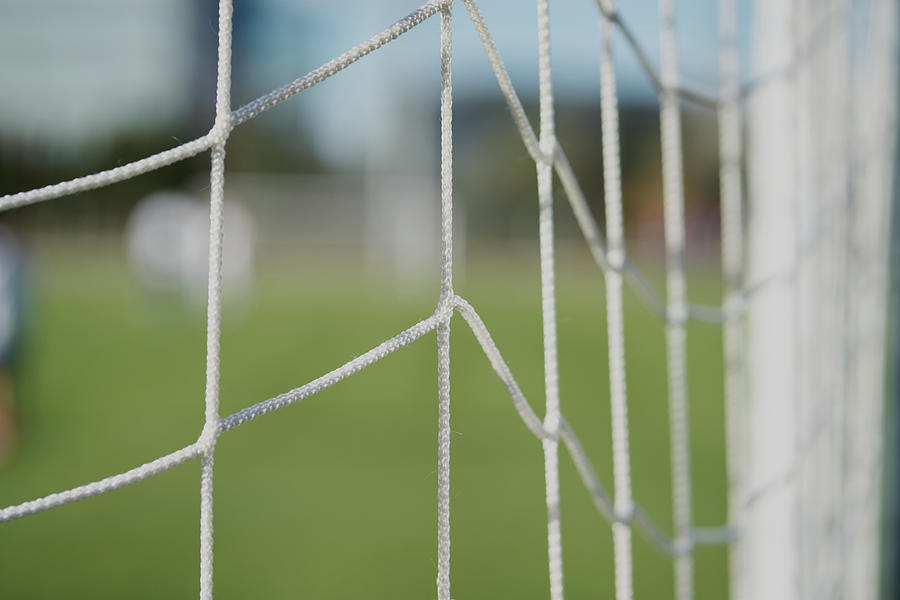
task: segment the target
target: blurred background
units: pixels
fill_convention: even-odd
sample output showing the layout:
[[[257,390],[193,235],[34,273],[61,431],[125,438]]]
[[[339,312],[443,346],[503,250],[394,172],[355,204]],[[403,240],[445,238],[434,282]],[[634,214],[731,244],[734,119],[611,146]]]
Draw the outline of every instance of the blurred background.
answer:
[[[235,130],[228,144],[226,196],[226,300],[222,346],[222,415],[300,386],[432,313],[439,290],[438,20],[432,19],[344,71]],[[208,153],[112,186],[0,214],[0,349],[0,506],[17,503],[131,468],[196,440],[203,418]],[[219,441],[216,470],[216,597],[432,598],[436,571],[436,355],[433,334],[335,387],[229,434]],[[208,0],[0,0],[0,194],[27,190],[129,162],[204,135],[213,123],[217,3]],[[537,413],[544,413],[535,168],[515,130],[471,23],[458,5],[454,27],[454,165],[457,289],[481,314]],[[137,485],[0,526],[0,597],[192,597],[197,590],[199,464],[195,461]],[[453,584],[455,597],[544,598],[548,587],[541,445],[528,433],[466,326],[453,321]],[[237,107],[317,67],[416,8],[419,0],[240,0],[235,3],[233,105]],[[561,403],[608,488],[612,481],[603,277],[592,260],[557,184]],[[598,12],[592,0],[553,3],[551,13],[557,133],[602,228]],[[634,486],[637,501],[671,531],[668,423],[663,325],[627,290],[626,324]],[[617,32],[624,194],[629,252],[662,290],[663,239],[658,109],[655,93]],[[699,526],[720,525],[726,518],[720,328],[694,323],[688,329],[695,515]],[[716,304],[720,298],[716,120],[713,112],[685,104],[683,113],[690,300]],[[562,459],[565,584],[573,597],[613,596],[611,528],[596,511],[567,457]],[[537,37],[534,4],[483,0],[480,5],[534,126],[537,122]],[[717,88],[716,1],[679,2],[680,57],[685,84],[714,94]],[[661,597],[671,590],[671,561],[637,536],[635,582],[639,597]],[[701,547],[697,555],[697,595],[703,599],[726,596],[725,551]],[[656,0],[633,0],[621,12],[655,63],[659,37]]]

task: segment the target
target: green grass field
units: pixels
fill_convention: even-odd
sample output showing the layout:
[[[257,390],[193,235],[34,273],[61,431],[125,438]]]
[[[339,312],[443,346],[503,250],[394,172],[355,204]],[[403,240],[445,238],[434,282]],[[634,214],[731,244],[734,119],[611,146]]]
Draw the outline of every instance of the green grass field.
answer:
[[[215,589],[217,598],[434,598],[436,569],[436,345],[434,333],[319,395],[223,435],[217,447],[215,485]],[[15,503],[123,471],[194,441],[203,423],[204,314],[142,297],[118,259],[58,257],[39,259],[34,289],[33,328],[21,374],[22,443],[16,461],[0,473],[0,505]],[[0,598],[193,598],[198,590],[199,461],[194,461],[137,485],[0,526]],[[463,319],[454,318],[452,338],[452,581],[454,598],[546,598],[548,594],[541,444],[526,430]],[[433,299],[419,296],[402,299],[365,290],[358,279],[280,265],[262,273],[252,306],[226,310],[223,338],[222,415],[300,385],[350,359],[431,313]],[[562,406],[608,487],[612,486],[603,278],[590,264],[560,260],[559,319]],[[662,326],[629,291],[626,301],[629,402],[635,498],[668,530],[671,518],[664,342]],[[494,259],[490,268],[472,270],[459,290],[480,312],[532,405],[543,415],[539,287],[535,267]],[[723,414],[719,328],[693,324],[688,331],[695,509],[698,525],[719,525],[725,518]],[[593,506],[565,452],[561,458],[565,584],[569,599],[613,597],[611,529]],[[669,598],[672,579],[669,559],[637,535],[635,547],[637,598]],[[726,598],[725,551],[700,548],[696,568],[697,598]],[[694,278],[693,300],[715,301],[716,281],[702,274]]]

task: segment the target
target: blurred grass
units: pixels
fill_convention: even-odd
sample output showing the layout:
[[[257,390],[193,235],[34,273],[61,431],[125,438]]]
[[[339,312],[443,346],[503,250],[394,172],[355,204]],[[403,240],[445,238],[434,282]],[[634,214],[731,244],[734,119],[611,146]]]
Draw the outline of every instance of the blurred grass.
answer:
[[[431,598],[435,596],[436,378],[434,333],[304,403],[262,418],[222,437],[217,447],[215,484],[216,598]],[[204,313],[141,296],[118,259],[56,255],[38,260],[32,334],[21,374],[22,443],[16,461],[0,473],[0,506],[20,502],[125,470],[192,442],[201,429],[204,380]],[[0,526],[0,598],[192,598],[198,589],[199,462],[194,461],[140,484]],[[452,336],[452,457],[453,593],[455,598],[546,598],[548,594],[541,445],[527,431],[464,322],[456,316]],[[222,346],[222,415],[307,382],[431,314],[433,298],[415,295],[402,298],[372,292],[357,276],[317,273],[303,266],[278,266],[261,273],[253,304],[226,309]],[[561,403],[606,485],[612,486],[603,278],[588,264],[561,259],[559,277]],[[664,334],[660,324],[629,291],[626,297],[627,356],[633,478],[636,499],[669,531],[671,524]],[[539,286],[534,264],[499,258],[480,271],[471,269],[459,290],[481,314],[536,412],[543,415]],[[724,455],[719,328],[694,324],[688,329],[695,514],[699,525],[719,525],[725,518]],[[566,454],[561,459],[565,584],[569,597],[613,598],[611,528],[594,509]],[[636,535],[635,584],[637,598],[671,598],[672,578],[670,560]],[[726,560],[722,549],[700,549],[696,565],[697,598],[726,598]],[[691,279],[693,300],[716,301],[717,281],[701,272]]]

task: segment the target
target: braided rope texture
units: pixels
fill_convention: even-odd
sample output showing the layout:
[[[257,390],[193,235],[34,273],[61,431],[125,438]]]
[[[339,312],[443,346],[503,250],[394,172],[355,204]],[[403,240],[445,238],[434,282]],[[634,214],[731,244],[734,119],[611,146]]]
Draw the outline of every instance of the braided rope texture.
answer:
[[[452,0],[431,0],[375,35],[305,75],[233,111],[231,104],[232,0],[219,0],[217,87],[214,124],[207,135],[129,164],[29,191],[0,196],[1,211],[111,185],[205,152],[211,154],[205,424],[196,442],[121,474],[0,509],[0,522],[13,520],[128,486],[199,457],[201,461],[200,600],[213,598],[213,464],[217,437],[252,420],[305,399],[361,371],[435,330],[437,339],[438,384],[437,599],[450,600],[450,325],[455,312],[466,322],[506,390],[525,427],[544,445],[550,599],[563,600],[563,575],[558,464],[558,444],[565,446],[598,512],[613,525],[617,600],[633,598],[631,534],[634,528],[675,563],[677,599],[687,600],[693,596],[692,554],[696,545],[728,545],[737,535],[732,525],[695,528],[691,513],[689,435],[687,403],[685,323],[690,319],[726,324],[727,400],[740,393],[740,328],[735,325],[750,297],[777,279],[741,285],[740,106],[742,92],[739,82],[734,0],[722,0],[723,81],[721,99],[683,87],[679,83],[673,0],[660,0],[662,69],[659,74],[616,9],[614,0],[597,0],[602,46],[600,54],[603,172],[606,207],[606,237],[602,234],[554,130],[554,105],[551,78],[549,0],[537,0],[539,96],[539,130],[536,135],[475,0],[460,0],[476,30],[515,125],[537,171],[546,414],[541,420],[525,397],[480,316],[453,288],[453,158],[451,57]],[[436,15],[440,17],[441,247],[440,299],[434,313],[350,361],[308,383],[222,418],[219,414],[219,398],[223,228],[226,144],[232,129],[329,78]],[[555,171],[589,250],[606,279],[615,501],[607,492],[560,405],[556,322],[552,184]],[[617,29],[660,96],[667,275],[665,302],[628,256],[624,242],[616,76],[613,61],[613,33]],[[632,498],[625,363],[625,342],[622,292],[627,282],[666,328],[671,426],[675,535],[668,534]],[[688,304],[684,268],[684,201],[679,104],[680,100],[718,110],[722,126],[723,248],[727,282],[726,299],[721,307]],[[742,496],[756,502],[766,489]],[[741,507],[731,506],[732,519]]]
[[[457,311],[471,328],[526,426],[544,444],[548,517],[548,541],[551,599],[563,599],[563,581],[557,446],[561,442],[567,448],[598,511],[616,527],[618,544],[617,561],[618,581],[629,580],[619,598],[630,598],[630,529],[636,527],[666,554],[682,555],[698,543],[726,544],[733,536],[728,527],[696,532],[696,538],[681,546],[631,500],[627,471],[627,415],[624,411],[624,342],[621,324],[621,282],[626,276],[659,318],[666,319],[664,302],[626,255],[622,241],[621,208],[608,232],[615,243],[608,249],[554,132],[551,81],[548,0],[538,0],[540,82],[541,86],[540,137],[536,136],[475,0],[463,0],[527,150],[535,160],[538,175],[547,416],[542,420],[534,413],[476,310],[452,290],[452,155],[451,2],[433,0],[317,69],[233,111],[230,106],[232,0],[220,0],[218,65],[215,122],[208,135],[123,166],[41,188],[0,197],[0,211],[107,186],[171,164],[209,150],[211,154],[208,306],[207,313],[207,363],[204,428],[196,442],[131,470],[64,491],[0,509],[0,522],[9,521],[124,487],[201,457],[200,600],[213,598],[213,468],[217,437],[258,417],[303,400],[360,371],[434,330],[438,336],[439,429],[438,436],[438,566],[437,587],[439,600],[450,600],[450,364],[449,337],[451,316]],[[358,357],[307,384],[220,419],[218,411],[220,357],[223,221],[226,143],[231,129],[325,80],[439,13],[441,21],[441,297],[435,313]],[[612,502],[574,431],[559,409],[552,197],[552,171],[558,174],[593,255],[610,282],[611,330],[617,332],[610,340],[615,369],[613,400],[616,411],[617,502]],[[604,97],[605,119],[617,123],[614,74],[607,58]],[[698,317],[721,322],[725,317],[712,307],[695,307]],[[601,7],[601,18],[607,28],[624,25],[618,15]],[[609,184],[620,186],[618,173],[608,172]],[[660,80],[643,60],[653,82]],[[604,147],[611,147],[619,142],[604,139]],[[631,35],[631,45],[644,56]]]

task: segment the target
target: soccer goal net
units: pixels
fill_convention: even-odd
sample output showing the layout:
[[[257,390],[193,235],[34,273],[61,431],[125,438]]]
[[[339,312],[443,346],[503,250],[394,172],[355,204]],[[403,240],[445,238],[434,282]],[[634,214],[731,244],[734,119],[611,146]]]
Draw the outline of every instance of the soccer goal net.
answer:
[[[743,600],[778,598],[876,598],[880,594],[884,452],[885,368],[889,369],[887,329],[892,212],[895,208],[900,8],[894,0],[755,0],[750,8],[734,0],[719,0],[719,89],[699,91],[681,82],[674,0],[658,0],[659,56],[644,46],[612,0],[594,0],[598,29],[598,54],[601,155],[593,163],[602,170],[604,222],[598,223],[554,125],[550,24],[552,3],[592,0],[536,0],[539,111],[528,115],[476,0],[432,0],[313,71],[235,110],[231,102],[232,0],[219,0],[217,88],[214,125],[204,136],[134,162],[53,185],[0,197],[2,211],[115,184],[203,153],[210,154],[205,424],[196,441],[131,470],[0,509],[2,523],[126,487],[198,458],[201,465],[199,598],[213,598],[213,473],[217,439],[229,431],[323,391],[435,331],[437,343],[437,454],[436,595],[441,600],[451,597],[451,325],[471,329],[524,424],[542,446],[545,470],[547,586],[551,600],[565,597],[559,469],[561,449],[571,459],[597,512],[611,524],[614,544],[615,598],[629,600],[642,573],[633,567],[632,535],[637,531],[673,563],[676,599],[694,598],[696,549],[707,544],[728,547],[731,598]],[[226,146],[233,129],[335,75],[431,18],[441,21],[434,47],[440,67],[440,183],[440,291],[433,314],[317,379],[223,417],[219,405]],[[471,20],[521,141],[536,166],[543,352],[544,408],[540,412],[527,400],[479,312],[454,289],[453,19]],[[596,389],[596,401],[610,406],[612,482],[603,481],[576,434],[591,436],[592,424],[568,422],[559,386],[554,208],[572,212],[605,285],[609,389]],[[633,56],[658,95],[666,283],[662,294],[628,254],[624,223],[619,95],[614,53]],[[672,529],[667,516],[650,514],[633,491],[631,473],[643,467],[631,459],[629,407],[642,400],[628,394],[624,306],[628,287],[643,302],[645,315],[665,333],[665,372],[639,374],[666,380],[671,468]],[[724,430],[727,443],[728,519],[718,526],[698,526],[693,509],[687,324],[696,319],[722,328]],[[684,156],[692,150],[681,137],[684,105],[715,112],[718,118],[721,262],[725,291],[719,306],[690,303],[687,286]],[[569,206],[554,207],[554,185],[561,186]]]

